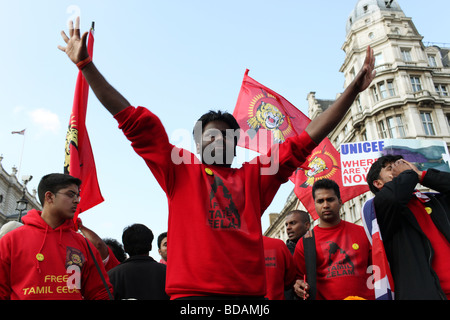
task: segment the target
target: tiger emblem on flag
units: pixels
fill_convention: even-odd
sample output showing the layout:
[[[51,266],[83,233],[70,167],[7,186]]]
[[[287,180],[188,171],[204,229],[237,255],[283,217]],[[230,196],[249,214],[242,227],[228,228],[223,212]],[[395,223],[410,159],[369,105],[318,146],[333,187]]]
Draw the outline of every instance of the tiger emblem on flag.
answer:
[[[73,115],[71,120],[67,131],[65,145],[65,154],[64,169],[64,173],[69,174],[70,172],[70,145],[74,145],[76,149],[77,147],[78,149],[78,130],[76,127],[76,122],[73,118],[74,118]]]
[[[284,123],[285,117],[279,110],[277,107],[272,104],[261,101],[259,105],[256,109],[255,115],[253,117],[249,118],[247,122],[251,129],[257,130],[263,128],[272,131],[275,144],[276,143],[281,143],[285,141],[285,137],[283,133],[280,129],[281,125]]]
[[[299,187],[305,188],[312,187],[315,181],[325,178],[330,178],[337,173],[339,167],[338,162],[332,154],[331,152],[325,150],[325,146],[322,150],[316,150],[307,158],[309,170],[305,170],[306,181]]]
[[[326,164],[324,160],[321,158],[316,156],[309,164],[310,171],[309,169],[305,174],[307,178],[306,184],[310,186],[314,185],[315,180],[315,176],[324,171],[328,169]]]

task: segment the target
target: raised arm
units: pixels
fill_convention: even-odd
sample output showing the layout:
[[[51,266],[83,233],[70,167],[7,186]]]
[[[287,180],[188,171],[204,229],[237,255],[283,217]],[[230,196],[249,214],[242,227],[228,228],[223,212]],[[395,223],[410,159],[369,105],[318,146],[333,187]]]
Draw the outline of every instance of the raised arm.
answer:
[[[124,109],[130,106],[129,102],[115,89],[110,85],[97,69],[93,62],[89,62],[81,68],[83,75],[96,96],[106,109],[113,115],[115,115]],[[63,30],[61,34],[66,44],[66,47],[58,46],[61,51],[65,52],[73,63],[77,64],[89,57],[86,44],[88,32],[85,32],[80,38],[80,18],[78,17],[75,22],[75,29],[73,25],[73,21],[70,22],[69,29],[69,38]]]
[[[350,85],[346,88],[344,92],[334,103],[334,104],[316,118],[312,120],[306,129],[307,132],[314,141],[318,144],[333,130],[342,119],[352,104],[359,93],[363,91],[368,87],[375,77],[376,73],[374,69],[375,58],[374,57],[373,51],[370,46],[367,49],[365,61],[363,66],[358,74]]]

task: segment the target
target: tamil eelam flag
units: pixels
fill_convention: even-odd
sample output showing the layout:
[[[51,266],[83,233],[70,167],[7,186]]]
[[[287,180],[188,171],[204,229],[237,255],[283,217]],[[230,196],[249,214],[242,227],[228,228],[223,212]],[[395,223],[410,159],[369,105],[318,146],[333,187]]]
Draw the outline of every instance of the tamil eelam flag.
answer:
[[[95,163],[93,154],[85,122],[86,118],[89,88],[88,84],[80,70],[78,73],[75,90],[72,112],[70,118],[69,125],[66,137],[65,150],[64,172],[80,179],[82,183],[80,190],[81,199],[74,217],[74,222],[76,223],[79,213],[83,212],[95,206],[104,201],[99,187]],[[92,27],[89,32],[88,43],[88,54],[93,58],[94,31]]]
[[[298,135],[305,130],[311,120],[281,95],[261,84],[248,76],[249,70],[247,69],[244,75],[236,106],[234,110],[233,115],[242,129],[238,143],[239,146],[265,154],[269,151],[272,145],[276,143],[283,143],[287,138]],[[313,184],[317,179],[328,178],[337,182],[339,186],[343,203],[369,190],[366,186],[350,187],[343,187],[340,168],[340,156],[327,137],[313,151],[302,166],[289,179],[295,184],[294,192],[310,214],[314,219],[318,218],[311,193]]]
[[[273,144],[278,143],[282,143],[288,138],[300,134],[306,127],[311,120],[306,116],[286,99],[277,93],[254,80],[248,75],[249,71],[248,68],[245,72],[238,98],[233,114],[241,128],[241,134],[238,142],[238,146],[264,154],[268,152]]]
[[[334,181],[338,184],[342,203],[344,203],[370,190],[367,185],[353,186],[343,186],[342,179],[340,155],[327,137],[312,152],[307,158],[304,166],[309,169],[299,168],[290,179],[295,185],[294,192],[313,218],[315,220],[319,218],[316,212],[312,192],[312,185],[318,180],[326,178]]]

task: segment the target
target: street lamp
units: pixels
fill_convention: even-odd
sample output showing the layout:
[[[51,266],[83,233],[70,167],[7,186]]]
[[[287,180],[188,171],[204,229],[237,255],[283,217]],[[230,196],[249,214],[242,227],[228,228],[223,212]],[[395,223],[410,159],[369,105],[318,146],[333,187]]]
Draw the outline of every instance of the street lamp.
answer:
[[[19,213],[17,222],[21,222],[21,218],[23,214],[27,209],[28,202],[25,198],[25,192],[23,192],[22,198],[17,201],[16,209],[17,210],[15,211]]]
[[[26,190],[26,186],[28,182],[32,179],[32,176],[31,175],[27,175],[22,177],[23,182],[22,197],[22,198],[17,201],[16,210],[17,213],[18,211],[18,222],[21,222],[21,218],[23,214],[27,209],[28,202],[25,197]]]

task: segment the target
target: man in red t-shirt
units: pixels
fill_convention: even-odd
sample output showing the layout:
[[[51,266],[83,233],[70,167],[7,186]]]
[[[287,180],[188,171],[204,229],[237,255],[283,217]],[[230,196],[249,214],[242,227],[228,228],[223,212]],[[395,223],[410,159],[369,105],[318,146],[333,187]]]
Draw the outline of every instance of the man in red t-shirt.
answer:
[[[87,32],[81,37],[78,18],[75,27],[70,26],[70,39],[63,31],[62,35],[67,47],[59,46],[78,67],[101,103],[115,118],[137,154],[143,158],[167,196],[169,211],[168,242],[168,258],[166,290],[172,299],[219,296],[248,297],[264,297],[266,291],[263,240],[261,229],[261,216],[270,204],[281,184],[287,182],[294,171],[303,164],[311,152],[343,118],[359,93],[367,88],[375,77],[373,50],[368,46],[366,59],[360,72],[333,105],[309,123],[308,127],[300,135],[287,139],[283,144],[277,145],[266,155],[259,156],[249,163],[244,163],[241,168],[231,168],[237,141],[235,133],[240,127],[230,113],[210,112],[199,118],[200,125],[194,128],[194,136],[200,160],[194,154],[171,144],[159,118],[144,107],[135,108],[105,80],[89,57],[86,47]],[[271,174],[265,174],[273,161],[277,161],[279,170]]]
[[[371,247],[363,227],[341,220],[339,212],[342,205],[339,187],[336,182],[328,179],[323,179],[315,182],[312,190],[316,211],[319,216],[319,223],[312,232],[308,232],[304,237],[308,236],[313,233],[316,253],[316,283],[308,283],[308,279],[304,280],[307,273],[305,262],[305,256],[309,256],[305,253],[304,241],[300,240],[297,244],[294,254],[294,261],[297,272],[297,278],[294,288],[296,294],[301,298],[308,299],[310,286],[315,286],[316,295],[315,300],[342,300],[349,297],[357,297],[365,299],[374,299],[374,291],[370,289],[367,283],[370,276],[367,272],[371,259]]]
[[[267,289],[266,298],[270,300],[285,300],[285,290],[290,289],[295,281],[295,271],[293,258],[285,243],[281,240],[264,236],[263,238],[266,272],[266,279]]]

